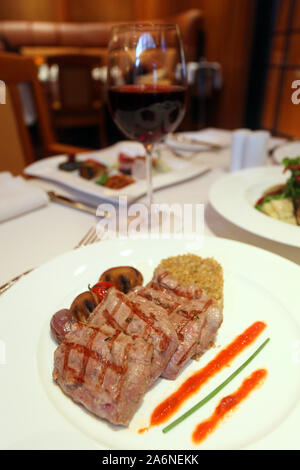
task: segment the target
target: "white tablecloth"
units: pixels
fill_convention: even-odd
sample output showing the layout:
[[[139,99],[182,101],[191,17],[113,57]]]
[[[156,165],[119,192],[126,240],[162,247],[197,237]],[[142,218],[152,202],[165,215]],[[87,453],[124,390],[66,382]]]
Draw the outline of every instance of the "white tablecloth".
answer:
[[[51,202],[48,206],[4,223],[0,224],[0,285],[17,275],[31,268],[36,267],[56,256],[73,248],[95,222],[95,216]],[[154,193],[156,203],[205,203],[205,234],[232,239],[257,246],[280,255],[300,264],[300,248],[295,248],[253,235],[228,222],[211,207],[208,201],[209,189],[214,182],[228,171],[229,151],[220,160],[221,165],[206,174],[174,186],[159,190]],[[46,189],[55,188],[54,185],[38,180],[31,180],[31,183]]]

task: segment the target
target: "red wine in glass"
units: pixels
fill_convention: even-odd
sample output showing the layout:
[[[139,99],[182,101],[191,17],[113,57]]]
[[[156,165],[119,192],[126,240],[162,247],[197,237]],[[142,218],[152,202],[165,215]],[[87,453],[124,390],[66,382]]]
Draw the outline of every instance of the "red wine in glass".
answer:
[[[148,209],[151,209],[152,193],[152,164],[151,151],[153,144],[162,140],[165,135],[176,130],[183,117],[185,108],[186,84],[186,71],[183,47],[179,27],[173,24],[165,24],[146,23],[136,24],[118,25],[112,28],[108,51],[108,70],[107,83],[109,108],[114,121],[126,137],[143,143],[146,151],[147,183]]]
[[[174,131],[177,128],[183,117],[185,109],[185,99],[186,91],[185,87],[177,85],[133,85],[116,86],[109,89],[109,100],[111,113],[115,122],[123,133],[131,139],[137,140],[141,142],[145,145],[152,144],[161,140],[167,134]]]

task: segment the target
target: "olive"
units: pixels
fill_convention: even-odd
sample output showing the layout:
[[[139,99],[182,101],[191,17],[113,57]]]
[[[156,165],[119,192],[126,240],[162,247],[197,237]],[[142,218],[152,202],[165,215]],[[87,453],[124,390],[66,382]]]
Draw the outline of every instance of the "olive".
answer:
[[[104,281],[113,283],[121,292],[127,293],[133,288],[138,285],[142,285],[143,281],[143,276],[138,270],[133,267],[129,266],[120,266],[118,267],[110,268],[101,275],[99,282]]]
[[[86,291],[78,295],[74,300],[70,308],[71,313],[75,316],[77,320],[86,323],[90,314],[95,308],[99,302],[96,294],[90,291]]]

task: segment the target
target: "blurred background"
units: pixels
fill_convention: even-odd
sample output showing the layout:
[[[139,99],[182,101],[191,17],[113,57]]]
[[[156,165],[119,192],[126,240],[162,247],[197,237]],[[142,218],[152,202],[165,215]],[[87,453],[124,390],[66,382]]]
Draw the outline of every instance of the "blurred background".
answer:
[[[173,22],[180,24],[186,56],[188,76],[188,101],[187,112],[179,130],[196,130],[211,126],[226,129],[246,127],[253,129],[264,128],[276,135],[294,139],[300,136],[300,107],[291,102],[293,80],[300,80],[300,0],[163,0],[0,0],[0,78],[6,82],[6,106],[0,106],[0,169],[18,173],[30,162],[48,155],[85,149],[102,148],[124,138],[115,127],[108,112],[106,100],[106,73],[107,47],[111,26],[116,23],[144,21]]]

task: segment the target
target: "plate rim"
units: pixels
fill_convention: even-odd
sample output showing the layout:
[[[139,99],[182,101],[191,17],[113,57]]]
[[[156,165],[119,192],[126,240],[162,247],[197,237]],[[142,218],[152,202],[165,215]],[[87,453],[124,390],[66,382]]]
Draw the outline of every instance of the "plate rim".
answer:
[[[273,159],[276,163],[277,164],[282,165],[281,160],[279,160],[278,155],[285,147],[289,147],[294,145],[298,145],[299,147],[299,156],[300,154],[300,140],[296,140],[292,141],[286,142],[274,149],[272,157],[273,157]],[[276,156],[277,153],[277,158]]]
[[[224,175],[213,183],[209,191],[209,202],[220,215],[236,226],[257,236],[274,241],[281,244],[300,248],[300,226],[299,229],[299,238],[297,241],[295,236],[288,234],[288,228],[297,229],[297,226],[290,225],[267,216],[261,213],[249,204],[244,204],[244,200],[237,202],[236,199],[237,193],[231,199],[231,206],[224,202],[220,195],[219,191],[231,182],[231,188],[233,184],[241,175],[248,175],[254,177],[256,173],[258,177],[269,172],[271,177],[273,172],[275,177],[278,172],[278,176],[282,175],[281,166],[275,166],[259,167],[243,169]],[[248,215],[252,218],[242,222],[237,221],[232,208],[238,209],[237,204],[242,203],[244,209],[248,208],[246,214],[243,210],[243,217]],[[270,230],[266,232],[267,229],[260,227],[263,220],[270,226]],[[290,239],[284,240],[280,234],[282,231],[284,237],[287,232],[287,238],[291,237]],[[259,183],[257,179],[254,184]],[[252,226],[257,222],[257,226]],[[266,218],[265,220],[260,217]]]

